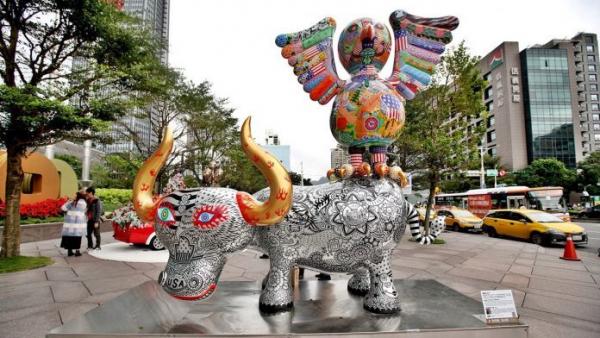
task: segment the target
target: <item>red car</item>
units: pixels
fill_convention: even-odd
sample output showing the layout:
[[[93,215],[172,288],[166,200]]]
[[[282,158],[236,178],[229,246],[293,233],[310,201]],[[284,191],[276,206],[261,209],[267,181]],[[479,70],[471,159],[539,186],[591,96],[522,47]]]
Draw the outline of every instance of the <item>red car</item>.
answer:
[[[148,223],[143,223],[137,216],[131,204],[130,204],[114,211],[111,218],[114,232],[113,237],[118,240],[127,243],[146,245],[150,247],[153,250],[161,250],[165,248],[156,235],[152,224]]]

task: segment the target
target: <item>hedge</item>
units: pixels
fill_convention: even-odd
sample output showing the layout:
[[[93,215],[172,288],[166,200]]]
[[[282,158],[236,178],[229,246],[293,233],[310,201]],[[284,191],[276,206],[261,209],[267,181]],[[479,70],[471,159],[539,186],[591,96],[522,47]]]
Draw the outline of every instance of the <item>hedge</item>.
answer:
[[[104,204],[121,205],[125,205],[131,201],[132,197],[132,189],[101,188],[97,188],[96,191],[96,195]]]

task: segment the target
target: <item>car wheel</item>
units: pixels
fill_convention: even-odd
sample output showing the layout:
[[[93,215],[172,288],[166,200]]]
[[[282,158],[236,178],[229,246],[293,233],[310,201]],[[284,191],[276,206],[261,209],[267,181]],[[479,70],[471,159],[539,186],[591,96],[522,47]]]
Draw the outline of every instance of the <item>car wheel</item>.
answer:
[[[459,227],[458,223],[454,223],[452,227],[452,230],[456,232],[459,232],[460,230],[460,225]]]
[[[536,244],[541,246],[545,243],[541,234],[537,232],[535,232],[530,235],[530,241],[534,244]]]
[[[496,231],[495,228],[494,228],[490,226],[491,227],[487,227],[487,230],[488,236],[493,238],[498,236]]]
[[[161,241],[159,240],[157,236],[154,236],[149,245],[149,247],[153,250],[162,250],[165,248]]]

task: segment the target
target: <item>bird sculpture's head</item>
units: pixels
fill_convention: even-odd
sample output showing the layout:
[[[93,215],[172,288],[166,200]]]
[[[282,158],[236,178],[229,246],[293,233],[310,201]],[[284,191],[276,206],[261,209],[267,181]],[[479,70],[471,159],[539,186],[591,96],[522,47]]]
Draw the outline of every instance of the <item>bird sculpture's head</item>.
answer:
[[[375,22],[369,18],[361,18],[353,21],[342,31],[338,45],[338,50],[341,62],[345,69],[352,75],[356,75],[360,73],[373,74],[379,72],[385,64],[389,56],[392,42],[388,28],[383,24],[379,22]]]

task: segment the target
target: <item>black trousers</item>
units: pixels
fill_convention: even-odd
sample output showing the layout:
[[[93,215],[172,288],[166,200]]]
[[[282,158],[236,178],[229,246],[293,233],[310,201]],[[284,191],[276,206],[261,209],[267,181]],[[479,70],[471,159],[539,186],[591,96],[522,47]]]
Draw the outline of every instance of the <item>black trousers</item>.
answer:
[[[95,247],[100,247],[101,242],[100,231],[99,227],[97,228],[94,227],[94,223],[92,220],[88,220],[87,227],[87,236],[86,236],[88,244],[88,248],[92,248],[94,247],[93,243],[92,238],[92,233],[93,233],[96,240],[96,245]]]

